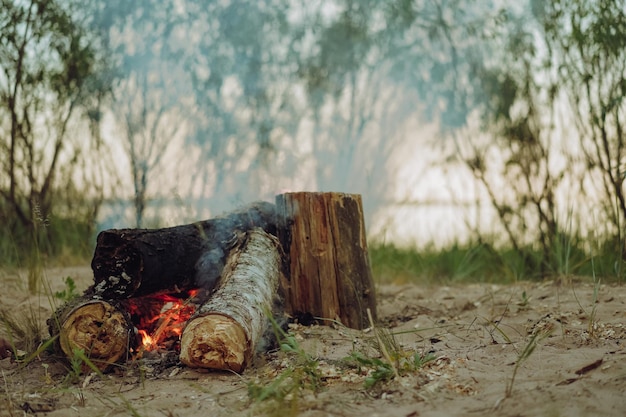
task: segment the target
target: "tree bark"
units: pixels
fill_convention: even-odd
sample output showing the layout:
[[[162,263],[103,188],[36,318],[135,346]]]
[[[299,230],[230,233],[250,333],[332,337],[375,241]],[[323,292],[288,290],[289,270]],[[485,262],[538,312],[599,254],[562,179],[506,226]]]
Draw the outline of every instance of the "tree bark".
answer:
[[[258,227],[272,234],[276,234],[275,207],[272,203],[258,202],[241,209],[216,218],[186,225],[160,229],[112,229],[101,232],[97,238],[97,244],[91,264],[94,275],[94,285],[91,290],[94,295],[107,299],[121,299],[165,292],[175,293],[194,288],[213,289],[220,276],[229,250],[236,245],[242,234],[250,229]]]
[[[361,329],[370,326],[367,310],[376,318],[375,290],[368,255],[361,197],[355,194],[298,192],[278,195],[276,199],[278,234],[286,255],[286,268],[289,272],[285,291],[287,312],[305,324],[315,321],[337,320],[347,327]]]
[[[242,372],[250,361],[267,323],[266,313],[271,312],[273,304],[276,300],[279,283],[281,251],[278,239],[258,229],[249,232],[241,246],[232,250],[229,256],[218,288],[211,298],[197,310],[196,316],[189,321],[182,335],[180,360],[188,366]]]
[[[48,321],[48,326],[51,336],[59,336],[55,346],[69,359],[75,357],[74,349],[81,349],[93,364],[103,371],[122,359],[126,359],[130,347],[134,347],[135,335],[135,329],[125,308],[116,302],[111,302],[85,297],[81,297],[61,307]]]

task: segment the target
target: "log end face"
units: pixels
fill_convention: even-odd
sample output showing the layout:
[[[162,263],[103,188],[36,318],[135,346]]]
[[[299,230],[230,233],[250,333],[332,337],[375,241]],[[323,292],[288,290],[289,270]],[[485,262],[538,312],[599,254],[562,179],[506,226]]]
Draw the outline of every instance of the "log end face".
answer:
[[[108,303],[103,301],[95,301],[71,311],[62,325],[60,333],[60,348],[68,358],[74,358],[76,349],[82,349],[86,356],[102,371],[106,370],[109,366],[122,358],[128,352],[129,336],[129,325],[124,315]]]
[[[189,322],[182,335],[180,359],[186,366],[219,370],[229,370],[239,373],[243,371],[249,358],[250,353],[249,344],[243,329],[238,323],[231,318],[223,315],[213,314],[196,318]]]

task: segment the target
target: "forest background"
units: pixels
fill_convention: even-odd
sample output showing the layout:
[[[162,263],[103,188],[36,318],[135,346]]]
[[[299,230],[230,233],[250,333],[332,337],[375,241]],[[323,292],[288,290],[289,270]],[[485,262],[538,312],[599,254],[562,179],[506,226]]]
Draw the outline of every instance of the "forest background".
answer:
[[[113,227],[161,227],[208,218],[245,203],[288,191],[338,191],[363,195],[372,261],[377,276],[417,277],[428,280],[510,281],[577,274],[624,282],[625,154],[626,152],[626,4],[621,0],[573,1],[373,0],[213,0],[0,0],[0,250],[2,267],[28,269],[29,288],[34,291],[45,266],[85,263],[92,254],[97,231]]]

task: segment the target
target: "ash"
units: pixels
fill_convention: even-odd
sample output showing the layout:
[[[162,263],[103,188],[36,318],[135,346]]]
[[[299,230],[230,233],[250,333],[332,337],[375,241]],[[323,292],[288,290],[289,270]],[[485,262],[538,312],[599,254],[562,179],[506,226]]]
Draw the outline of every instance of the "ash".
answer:
[[[183,365],[179,359],[179,353],[175,351],[166,349],[159,349],[151,351],[145,352],[142,357],[134,362],[139,370],[145,373],[146,377],[156,378],[157,377],[174,367],[182,367]]]

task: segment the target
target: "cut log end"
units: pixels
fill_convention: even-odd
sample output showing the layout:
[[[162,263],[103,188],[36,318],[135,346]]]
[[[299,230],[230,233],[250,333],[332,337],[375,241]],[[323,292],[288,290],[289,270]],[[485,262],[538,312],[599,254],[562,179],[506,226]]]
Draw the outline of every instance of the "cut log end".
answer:
[[[75,356],[74,349],[82,349],[87,357],[100,369],[104,370],[120,359],[128,352],[129,340],[129,325],[124,315],[110,304],[100,300],[94,300],[71,311],[61,326],[59,343],[62,350],[69,359]]]
[[[206,316],[196,318],[189,322],[181,339],[181,346],[180,361],[189,366],[221,370],[230,370],[238,373],[243,371],[249,358],[251,350],[243,328],[233,319],[227,316],[216,314],[211,314]]]

